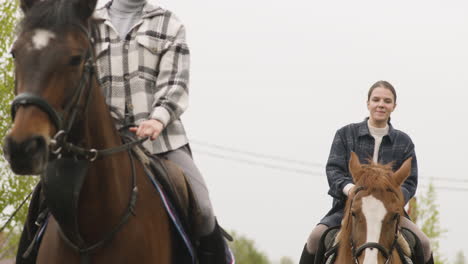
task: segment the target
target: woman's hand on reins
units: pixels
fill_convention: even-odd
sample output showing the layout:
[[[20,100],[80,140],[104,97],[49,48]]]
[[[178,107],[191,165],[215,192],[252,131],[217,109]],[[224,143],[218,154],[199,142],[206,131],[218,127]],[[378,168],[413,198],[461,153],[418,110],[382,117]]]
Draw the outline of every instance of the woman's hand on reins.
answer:
[[[150,137],[151,140],[155,140],[160,134],[164,128],[163,124],[160,121],[153,119],[142,121],[138,127],[133,127],[129,128],[130,131],[136,133],[137,136],[141,138],[148,137]]]

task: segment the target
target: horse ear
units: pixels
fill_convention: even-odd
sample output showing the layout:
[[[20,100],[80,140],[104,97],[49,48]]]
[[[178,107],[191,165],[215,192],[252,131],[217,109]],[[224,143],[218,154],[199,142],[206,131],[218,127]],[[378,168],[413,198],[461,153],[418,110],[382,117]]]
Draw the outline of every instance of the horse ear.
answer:
[[[410,174],[411,172],[411,167],[412,157],[411,157],[407,159],[398,170],[394,173],[393,177],[395,181],[400,187],[402,183],[403,183]]]
[[[73,0],[74,3],[73,4],[76,11],[77,16],[84,20],[88,19],[93,13],[95,9],[97,4],[97,0]]]
[[[21,0],[20,3],[20,7],[23,12],[24,13],[25,13],[39,0]]]
[[[361,175],[361,164],[359,160],[359,158],[355,152],[351,152],[351,154],[349,164],[349,170],[352,176],[355,183],[358,182],[359,179]]]

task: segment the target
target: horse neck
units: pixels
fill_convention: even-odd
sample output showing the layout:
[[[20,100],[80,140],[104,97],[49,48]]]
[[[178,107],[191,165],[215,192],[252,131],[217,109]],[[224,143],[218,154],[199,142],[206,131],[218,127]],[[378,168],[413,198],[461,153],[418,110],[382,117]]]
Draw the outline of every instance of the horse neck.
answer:
[[[122,213],[125,209],[130,199],[130,192],[132,185],[131,165],[127,150],[112,155],[103,157],[91,163],[84,183],[81,192],[79,204],[80,224],[83,228],[84,234],[96,234],[95,230],[107,230],[110,223],[118,221]],[[104,149],[115,147],[121,145],[121,141],[99,86],[95,80],[91,93],[92,99],[88,107],[83,128],[84,142],[87,148]],[[100,225],[99,216],[104,216],[102,220]],[[85,227],[92,228],[87,230]]]

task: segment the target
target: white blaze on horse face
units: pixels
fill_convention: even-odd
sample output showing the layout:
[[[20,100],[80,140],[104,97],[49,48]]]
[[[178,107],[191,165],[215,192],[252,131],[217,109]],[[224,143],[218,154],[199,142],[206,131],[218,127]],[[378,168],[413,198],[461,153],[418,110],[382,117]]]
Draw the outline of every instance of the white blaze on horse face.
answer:
[[[387,211],[384,205],[381,201],[371,195],[362,198],[362,211],[365,217],[367,226],[367,232],[366,243],[373,242],[378,243],[380,237],[382,226],[382,222],[384,218],[387,213]],[[363,264],[373,264],[377,263],[378,259],[378,250],[376,249],[372,250],[368,248],[364,250],[365,256]]]
[[[32,47],[35,49],[40,50],[47,46],[49,43],[51,39],[55,38],[55,34],[52,32],[47,30],[41,29],[36,29],[32,38]]]

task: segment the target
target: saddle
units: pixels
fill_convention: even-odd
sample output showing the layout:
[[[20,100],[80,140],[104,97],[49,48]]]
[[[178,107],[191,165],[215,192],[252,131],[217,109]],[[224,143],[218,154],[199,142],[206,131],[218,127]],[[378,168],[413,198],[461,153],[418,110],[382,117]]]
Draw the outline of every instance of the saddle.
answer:
[[[410,230],[406,228],[401,228],[396,249],[398,253],[403,264],[424,264],[424,258],[421,243],[418,237]],[[324,232],[320,240],[314,263],[321,264],[330,264],[334,263],[338,253],[339,244],[337,243],[336,238],[340,230],[340,226],[334,226],[336,227],[331,227]]]
[[[184,174],[177,165],[170,161],[148,153],[142,146],[135,146],[132,150],[136,158],[141,161],[148,176],[153,178],[157,184],[160,184],[178,215],[182,225],[191,238],[199,219],[197,210],[198,206],[193,196],[190,183]]]

